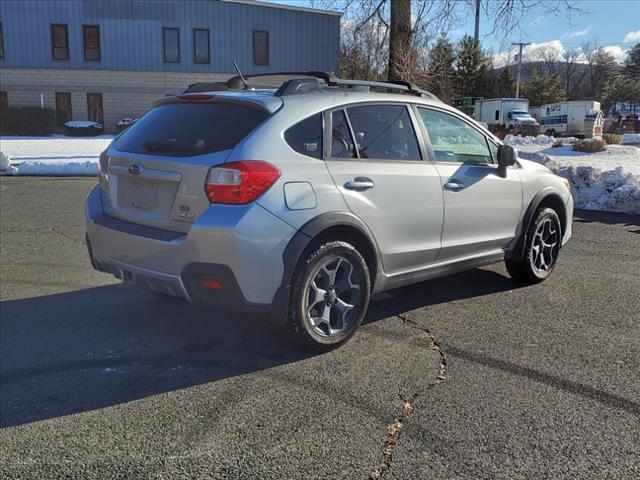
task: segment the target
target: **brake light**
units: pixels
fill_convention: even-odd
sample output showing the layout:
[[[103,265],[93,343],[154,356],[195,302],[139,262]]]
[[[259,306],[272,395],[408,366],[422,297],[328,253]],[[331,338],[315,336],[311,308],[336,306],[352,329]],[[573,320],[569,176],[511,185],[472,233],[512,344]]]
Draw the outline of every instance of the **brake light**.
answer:
[[[176,97],[180,100],[191,102],[209,102],[214,100],[215,96],[208,94],[183,94]]]
[[[223,289],[223,288],[222,284],[218,281],[213,279],[206,279],[201,281],[201,285],[203,288],[210,289],[214,289],[218,290]]]
[[[281,175],[280,169],[264,161],[248,160],[227,163],[214,167],[209,171],[205,187],[206,194],[211,203],[234,204],[245,204],[254,200],[268,190]]]

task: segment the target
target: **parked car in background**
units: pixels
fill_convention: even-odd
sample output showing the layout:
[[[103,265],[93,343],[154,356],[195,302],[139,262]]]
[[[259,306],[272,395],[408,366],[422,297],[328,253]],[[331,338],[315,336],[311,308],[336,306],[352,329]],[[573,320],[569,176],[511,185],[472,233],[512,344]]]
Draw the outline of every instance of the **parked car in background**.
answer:
[[[572,136],[586,138],[590,138],[603,135],[604,116],[600,108],[600,102],[594,101],[570,101],[543,105],[541,106],[541,129],[547,136]]]
[[[268,311],[314,349],[328,349],[346,342],[364,320],[371,294],[504,260],[511,276],[532,283],[544,281],[554,270],[561,248],[570,238],[573,204],[568,182],[540,164],[519,159],[516,152],[463,113],[410,84],[342,80],[326,73],[298,74],[275,88],[250,88],[184,94],[157,100],[155,107],[113,141],[100,158],[100,181],[85,201],[87,243],[93,268],[115,275],[124,282],[193,302],[206,302],[235,311]]]
[[[64,125],[66,134],[69,136],[79,137],[96,136],[100,135],[104,132],[104,128],[103,124],[98,122],[85,120],[73,120],[71,121],[67,121]]]

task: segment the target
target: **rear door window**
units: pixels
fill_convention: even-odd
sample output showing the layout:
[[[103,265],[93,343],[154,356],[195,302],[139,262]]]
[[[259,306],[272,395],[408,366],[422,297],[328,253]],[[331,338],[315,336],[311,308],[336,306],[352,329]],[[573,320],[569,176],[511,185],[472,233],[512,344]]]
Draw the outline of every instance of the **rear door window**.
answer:
[[[285,133],[285,140],[293,150],[303,155],[309,156],[314,158],[321,159],[323,154],[322,144],[323,140],[323,129],[322,114],[319,113],[304,120],[289,128]]]
[[[340,110],[332,112],[332,150],[331,154],[332,158],[357,158],[352,137],[344,111]]]
[[[406,160],[422,160],[417,139],[407,107],[403,105],[367,105],[348,108],[347,112],[355,137],[359,155],[361,159]]]
[[[268,112],[252,106],[233,103],[172,103],[159,106],[151,110],[119,137],[114,144],[117,149],[125,152],[175,156],[195,156],[234,148],[239,142],[269,116]]]

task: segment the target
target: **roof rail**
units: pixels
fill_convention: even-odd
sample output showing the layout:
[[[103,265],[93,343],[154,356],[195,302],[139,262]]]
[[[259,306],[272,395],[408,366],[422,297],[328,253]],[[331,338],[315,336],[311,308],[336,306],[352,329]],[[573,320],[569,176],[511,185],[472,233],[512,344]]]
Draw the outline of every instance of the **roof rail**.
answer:
[[[321,79],[327,84],[330,85],[339,80],[335,75],[326,72],[318,71],[285,71],[281,72],[276,72],[264,73],[248,75],[244,75],[244,79],[277,76],[286,76],[290,77],[294,76],[311,77]],[[231,78],[226,82],[232,89],[241,89],[244,85],[240,76],[239,75]],[[273,89],[277,87],[276,85],[272,85]]]
[[[437,96],[430,92],[426,90],[421,89],[416,85],[411,82],[405,81],[399,80],[401,81],[390,81],[389,83],[405,86],[409,89],[410,92],[416,94],[427,97],[434,100],[438,100]]]
[[[248,75],[244,75],[244,80],[254,78],[278,76],[297,77],[304,77],[287,80],[278,86],[273,84],[264,83],[260,84],[248,83],[249,89],[277,89],[274,96],[284,96],[302,94],[321,91],[324,87],[344,87],[355,88],[359,87],[370,88],[377,88],[400,91],[407,94],[425,97],[435,100],[439,99],[430,92],[421,89],[411,82],[405,81],[393,81],[385,82],[377,81],[342,79],[330,73],[319,71],[283,71]],[[191,93],[208,91],[231,90],[241,91],[248,90],[242,77],[237,75],[224,82],[202,82],[190,85],[184,93]]]

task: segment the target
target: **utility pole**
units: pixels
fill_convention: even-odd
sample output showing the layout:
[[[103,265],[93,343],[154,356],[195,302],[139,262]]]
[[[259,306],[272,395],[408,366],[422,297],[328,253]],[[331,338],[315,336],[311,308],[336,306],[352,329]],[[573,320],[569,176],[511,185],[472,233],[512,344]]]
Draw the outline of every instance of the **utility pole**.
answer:
[[[519,98],[520,85],[521,79],[521,69],[522,59],[523,47],[531,44],[529,43],[518,42],[514,42],[511,44],[519,46],[518,61],[517,75],[516,86],[516,91],[515,98]]]
[[[475,24],[475,29],[474,38],[476,45],[479,45],[479,35],[480,13],[480,1],[482,0],[476,0]]]

